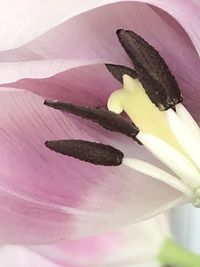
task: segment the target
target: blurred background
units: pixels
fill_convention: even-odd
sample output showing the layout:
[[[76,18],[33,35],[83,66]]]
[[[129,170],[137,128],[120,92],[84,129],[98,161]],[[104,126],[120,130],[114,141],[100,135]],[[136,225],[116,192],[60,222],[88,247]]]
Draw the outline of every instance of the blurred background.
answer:
[[[190,204],[186,204],[172,210],[171,213],[171,228],[176,240],[186,248],[191,250],[196,253],[200,255],[200,209],[195,208]]]

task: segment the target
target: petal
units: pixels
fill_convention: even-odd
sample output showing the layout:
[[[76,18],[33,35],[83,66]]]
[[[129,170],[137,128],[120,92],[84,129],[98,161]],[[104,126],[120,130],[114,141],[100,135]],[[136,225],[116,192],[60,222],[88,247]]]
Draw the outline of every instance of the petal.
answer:
[[[159,0],[150,0],[149,3],[158,7],[162,9],[168,13],[176,19],[187,33],[191,39],[199,55],[200,55],[200,46],[199,42],[200,36],[199,30],[198,30],[200,26],[199,14],[200,10],[200,6],[198,1],[188,1],[183,4],[185,5],[183,5],[181,0],[175,0],[177,1],[169,0],[165,1]]]
[[[27,78],[32,79],[36,78],[39,79],[43,78],[50,77],[57,74],[58,73],[75,68],[80,66],[85,66],[94,64],[98,61],[86,60],[88,59],[82,60],[68,60],[59,59],[55,60],[38,60],[23,62],[11,62],[7,63],[3,62],[0,62],[0,78],[1,84],[12,83],[21,79]],[[99,59],[98,62],[104,62],[104,60]]]
[[[76,14],[80,6],[80,1],[76,0],[72,2],[63,0],[58,1],[54,0],[49,1],[48,3],[41,0],[35,0],[34,2],[26,0],[16,0],[14,3],[12,0],[8,0],[2,4],[0,14],[0,29],[1,43],[0,50],[6,50],[12,48],[17,47],[33,39],[49,29],[55,27],[55,25],[62,23],[63,21]]]
[[[31,250],[27,248],[19,246],[5,245],[4,245],[0,247],[0,258],[1,266],[6,267],[17,267],[15,266],[22,267],[36,267],[34,266],[43,267],[59,267],[59,266],[51,262],[50,261]]]
[[[0,241],[10,243],[34,243],[41,244],[98,233],[132,223],[152,215],[183,201],[179,193],[171,188],[157,181],[128,169],[124,166],[107,168],[93,165],[60,155],[49,150],[43,145],[46,140],[69,138],[90,140],[109,144],[121,149],[128,155],[135,154],[139,157],[149,157],[142,146],[136,145],[120,135],[102,131],[96,126],[82,121],[71,116],[67,116],[63,113],[44,106],[42,98],[26,91],[12,89],[1,92],[0,119],[1,123],[0,132],[0,214]]]
[[[17,0],[14,4],[11,0],[4,3],[1,9],[1,26],[0,30],[1,38],[1,50],[11,49],[36,38],[38,36],[66,20],[72,17],[84,12],[106,4],[120,2],[115,0],[76,0],[72,2],[62,0],[58,2],[54,0],[47,4],[40,0],[34,1],[34,4],[25,0]],[[197,1],[189,1],[184,3],[183,6],[181,0],[167,0],[164,2],[160,0],[139,0],[139,1],[157,6],[174,16],[186,30],[191,37],[198,49],[199,46],[199,35],[198,30],[200,23],[198,18],[199,10],[199,5]],[[193,20],[187,23],[189,16],[187,15],[192,15]]]
[[[28,78],[20,80],[16,82],[2,85],[7,87],[11,86],[17,88],[22,88],[33,92],[46,98],[52,99],[56,99],[68,102],[91,105],[92,106],[106,106],[108,98],[113,91],[120,88],[121,84],[111,76],[103,64],[86,64],[86,65],[69,69],[60,73],[58,73],[50,77],[41,79],[35,78],[30,79]],[[179,72],[177,68],[176,73],[176,79],[180,84],[185,106],[189,109],[197,122],[200,122],[200,118],[199,107],[196,102],[200,96],[200,91],[198,91],[198,83],[200,86],[200,81],[197,76],[193,76],[193,72],[185,68],[183,72]],[[52,69],[51,65],[44,70],[46,76],[49,76]],[[32,72],[32,77],[40,75],[40,71]],[[14,75],[11,71],[9,75]],[[198,66],[197,66],[196,70],[198,70]]]
[[[53,245],[39,246],[33,246],[30,248],[37,252],[41,255],[54,262],[63,266],[112,266],[116,267],[129,266],[139,267],[144,266],[161,266],[157,261],[157,256],[161,246],[163,244],[164,240],[170,237],[168,220],[165,215],[161,215],[146,221],[103,235],[80,239],[81,240],[68,241]]]
[[[18,81],[14,83],[8,84],[5,86],[12,86],[16,88],[20,88],[28,90],[33,92],[46,98],[52,99],[56,99],[74,103],[85,104],[95,106],[107,106],[107,100],[110,95],[115,89],[120,87],[121,85],[118,81],[113,78],[104,65],[100,64],[91,64],[85,66],[69,69],[71,70],[64,71],[53,76],[45,79],[23,79]],[[96,73],[99,75],[94,75]]]
[[[200,71],[200,63],[199,58],[190,40],[185,32],[175,20],[165,12],[142,3],[136,3],[133,1],[126,2],[122,2],[104,6],[87,12],[75,17],[56,27],[21,48],[0,53],[0,57],[2,61],[21,61],[12,65],[11,63],[0,63],[1,83],[6,83],[25,78],[38,78],[47,77],[70,68],[70,62],[61,63],[62,67],[57,67],[56,59],[60,58],[69,60],[69,58],[79,58],[76,66],[85,64],[85,60],[92,60],[92,65],[96,62],[102,62],[121,63],[129,66],[128,60],[116,38],[115,34],[115,30],[120,27],[129,28],[137,32],[158,49],[175,75],[182,89],[185,102],[186,105],[198,121],[200,121],[198,105],[194,105],[196,99],[198,99],[200,82],[198,75]],[[173,7],[169,0],[162,4],[162,1],[155,1],[163,8],[178,15],[189,16],[194,12],[194,20],[196,20],[196,9],[194,10],[193,4],[181,5],[179,10],[179,1],[174,1]],[[96,72],[89,74],[97,79],[97,84],[93,83],[95,89],[105,74],[105,71],[96,73]],[[110,3],[116,1],[93,1],[90,7],[87,1],[88,7],[82,0],[84,7],[91,8],[95,5],[100,5],[104,3]],[[74,84],[79,79],[78,75],[74,82],[65,80],[68,85],[72,88],[77,88]],[[186,23],[192,28],[195,25]],[[51,60],[45,63],[44,58]],[[33,61],[28,63],[26,68],[26,61]],[[11,85],[15,87],[20,87],[20,85]],[[184,9],[185,13],[181,13],[182,9]],[[102,90],[106,90],[110,84]],[[43,94],[47,97],[50,94]],[[154,4],[154,0],[149,2]],[[81,12],[81,8],[76,12]],[[84,87],[89,87],[86,83]],[[39,85],[40,81],[35,82]],[[31,87],[26,86],[28,90]],[[38,88],[33,91],[37,92]],[[143,15],[145,12],[145,20]],[[151,23],[151,27],[147,26]],[[84,28],[84,36],[82,33]],[[63,89],[61,97],[63,97]],[[105,95],[109,94],[105,91]],[[49,70],[47,67],[49,63]]]
[[[135,31],[153,44],[160,51],[169,51],[174,48],[173,54],[176,55],[177,48],[181,49],[180,53],[186,50],[187,46],[191,51],[192,46],[186,34],[177,22],[170,16],[164,13],[163,17],[158,14],[156,9],[143,3],[135,3],[135,1],[121,2],[104,6],[100,8],[89,11],[73,18],[45,33],[39,38],[35,39],[24,46],[18,49],[1,52],[0,55],[2,61],[14,61],[37,60],[46,58],[50,59],[54,58],[92,58],[93,60],[97,57],[103,57],[109,60],[121,60],[123,63],[126,57],[117,41],[115,34],[116,29],[121,28],[127,28]],[[87,5],[82,1],[83,5],[91,10],[94,5],[101,5],[102,1],[94,1],[89,5],[87,0]],[[183,44],[183,48],[179,45],[185,38],[187,41],[187,45]],[[79,12],[82,9],[80,4]],[[148,27],[150,22],[152,27]],[[109,3],[114,1],[106,1]],[[143,15],[145,12],[145,20]],[[84,35],[82,34],[84,29]],[[42,9],[42,4],[40,8]]]

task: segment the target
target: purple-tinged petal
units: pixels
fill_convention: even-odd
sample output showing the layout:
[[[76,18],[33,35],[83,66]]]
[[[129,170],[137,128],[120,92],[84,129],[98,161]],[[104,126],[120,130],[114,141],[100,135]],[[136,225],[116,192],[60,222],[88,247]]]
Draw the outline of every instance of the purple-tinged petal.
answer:
[[[78,59],[80,60],[72,59],[74,60],[59,59],[55,60],[54,59],[50,60],[38,60],[22,62],[11,62],[7,63],[3,62],[0,62],[0,78],[1,84],[12,83],[21,79],[27,78],[32,79],[40,79],[50,77],[59,73],[65,71],[81,66],[85,66],[95,64],[96,62],[100,63],[100,62],[104,63],[106,59],[91,60],[83,59],[85,60]]]
[[[190,37],[199,55],[200,55],[200,43],[199,45],[200,35],[199,31],[200,23],[199,17],[200,11],[200,6],[198,1],[185,1],[183,6],[183,2],[180,0],[174,0],[176,1],[170,0],[165,1],[159,0],[147,0],[149,4],[155,5],[156,6],[162,9],[168,13],[177,20]]]
[[[55,99],[74,103],[85,104],[93,106],[102,106],[106,107],[107,103],[107,100],[110,95],[116,88],[120,88],[121,84],[111,76],[111,75],[103,64],[93,64],[84,66],[65,71],[51,77],[44,79],[23,79],[11,84],[7,84],[6,86],[12,86],[12,87],[25,89],[31,91],[48,99]]]
[[[46,59],[73,58],[91,58],[93,59],[101,57],[107,58],[107,60],[121,60],[122,64],[126,58],[116,40],[115,32],[119,27],[128,29],[132,29],[156,46],[159,51],[171,51],[176,57],[177,48],[181,49],[180,53],[185,51],[187,47],[191,50],[192,46],[183,30],[180,34],[181,27],[171,16],[167,15],[162,18],[152,7],[146,4],[133,1],[126,2],[121,1],[118,3],[104,6],[87,12],[73,18],[45,33],[40,37],[27,44],[21,48],[7,51],[2,51],[0,55],[1,61],[20,61]],[[94,1],[90,8],[95,5],[101,5],[101,1]],[[186,45],[183,41],[185,37],[188,42]],[[173,22],[173,25],[168,24],[169,20]],[[114,1],[106,1],[109,3]],[[183,48],[179,44],[182,43]],[[143,15],[145,12],[145,19]]]
[[[24,0],[17,0],[13,2],[12,0],[8,0],[1,5],[0,18],[0,33],[1,41],[0,50],[5,50],[17,47],[31,40],[45,32],[49,29],[55,27],[55,25],[62,23],[65,20],[75,15],[82,5],[80,5],[81,1],[79,0],[72,1],[58,0],[60,1],[53,0],[46,2],[39,0],[32,1]]]
[[[54,263],[41,256],[37,253],[32,250],[29,249],[21,246],[5,245],[1,245],[0,248],[0,262],[2,267],[61,267],[61,266]]]
[[[44,99],[27,91],[15,90],[11,88],[1,92],[0,119],[1,123],[0,130],[0,214],[0,241],[10,243],[47,243],[99,233],[132,223],[161,211],[183,201],[181,195],[170,187],[143,175],[128,169],[124,166],[116,167],[108,167],[96,166],[58,154],[46,148],[44,144],[46,140],[70,138],[101,142],[112,145],[122,150],[127,156],[136,155],[140,158],[148,158],[149,154],[145,151],[143,147],[136,144],[121,135],[105,132],[96,126],[91,127],[91,123],[80,120],[47,107],[43,105]]]
[[[85,59],[100,63],[105,62],[118,63],[130,65],[128,59],[116,38],[115,34],[115,30],[122,27],[134,30],[143,37],[157,49],[163,57],[176,77],[183,92],[185,106],[191,110],[196,119],[200,120],[198,105],[195,105],[195,100],[200,97],[198,90],[200,83],[198,76],[200,69],[200,63],[199,58],[191,42],[186,33],[174,19],[166,13],[157,8],[145,4],[132,1],[127,2],[121,1],[118,3],[104,6],[87,12],[73,18],[45,33],[40,37],[18,49],[1,52],[0,57],[1,61],[19,61],[19,71],[17,63],[0,63],[1,83],[7,83],[12,82],[17,79],[48,77],[61,71],[65,71],[69,69],[65,60],[71,58],[76,58],[77,66],[80,65],[80,78],[77,70],[72,82],[72,77],[65,80],[66,87],[76,88],[78,90],[76,85],[78,80],[81,80],[83,76],[81,72],[86,73],[86,77],[92,76],[92,80],[96,79],[96,83],[92,82],[93,86],[93,92],[100,85],[101,91],[105,99],[109,92],[114,87],[109,80],[113,78],[105,74],[105,71],[98,71],[99,67],[93,72],[90,67],[88,74],[86,68],[81,67],[84,63]],[[188,2],[178,10],[178,5],[179,1],[173,1],[174,5],[169,5],[170,0],[164,2],[160,1],[155,2],[171,12],[171,10],[178,15],[189,16],[194,7],[192,3]],[[47,88],[42,90],[38,86],[47,82],[46,81],[28,81],[25,88],[33,90],[36,93],[42,91],[44,97],[51,96],[60,99],[64,97],[64,94],[68,95],[63,87],[61,95],[49,92]],[[92,9],[92,5],[99,5],[116,1],[93,1],[90,6],[81,1],[85,8]],[[62,67],[55,68],[57,63],[52,63],[47,70],[44,59],[53,60],[58,63],[63,60]],[[83,80],[86,87],[90,87],[88,78]],[[56,87],[54,79],[47,81],[48,85],[51,80]],[[16,87],[20,87],[22,83],[11,86]],[[107,87],[104,82],[106,77],[108,82]],[[196,19],[196,8],[194,11],[194,19]],[[80,9],[75,11],[81,12],[81,4]],[[192,28],[191,23],[187,24]],[[154,0],[149,2],[154,4]],[[54,69],[54,73],[49,70]],[[182,9],[186,12],[183,14]],[[102,83],[99,81],[104,80]]]
[[[14,2],[8,1],[2,6],[1,11],[0,29],[1,41],[1,50],[12,49],[10,48],[18,47],[24,43],[26,43],[59,24],[77,15],[100,6],[118,2],[126,2],[128,1],[106,0],[76,0],[72,2],[61,0],[60,1],[52,0],[48,4],[40,0],[34,1],[34,4],[25,0],[18,0]],[[198,48],[199,44],[199,35],[198,30],[199,26],[199,5],[197,1],[185,1],[183,5],[181,0],[168,0],[164,1],[160,0],[139,0],[138,2],[142,2],[156,6],[161,8],[176,18],[179,22],[186,30]],[[189,15],[193,17],[188,24]],[[131,2],[135,2],[135,1],[128,0]],[[40,27],[36,26],[40,25]]]
[[[62,266],[74,266],[78,267],[85,266],[99,266],[103,267],[105,266],[122,267],[126,266],[141,267],[150,267],[160,266],[157,258],[160,248],[163,244],[165,239],[167,239],[171,236],[169,228],[169,223],[167,218],[164,214],[128,227],[120,229],[111,233],[108,233],[103,235],[80,239],[80,240],[67,241],[52,245],[40,246],[35,246],[29,247],[48,259]]]
[[[75,104],[85,104],[93,106],[102,106],[106,107],[108,98],[113,91],[121,87],[121,84],[116,80],[115,80],[105,67],[104,64],[91,64],[80,67],[73,68],[50,77],[42,79],[22,79],[16,82],[9,84],[3,84],[7,87],[22,88],[33,92],[46,98],[53,99],[57,99],[62,101],[71,102]],[[183,95],[184,103],[186,106],[192,113],[197,122],[200,122],[200,118],[199,107],[196,103],[200,96],[200,91],[197,90],[200,85],[200,80],[198,80],[198,76],[193,76],[193,72],[185,69],[185,74],[177,70],[173,72],[176,73],[176,79],[179,84]],[[39,71],[35,74],[39,76]]]

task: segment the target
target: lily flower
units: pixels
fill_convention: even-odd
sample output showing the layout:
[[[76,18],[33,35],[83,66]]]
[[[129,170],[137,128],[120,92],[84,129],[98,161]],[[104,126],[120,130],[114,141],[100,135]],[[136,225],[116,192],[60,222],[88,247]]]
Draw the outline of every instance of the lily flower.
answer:
[[[128,225],[152,216],[181,203],[190,202],[199,207],[199,164],[198,160],[199,134],[198,124],[199,120],[199,109],[197,104],[199,80],[198,75],[200,68],[199,53],[199,3],[194,1],[185,1],[184,6],[181,1],[105,1],[52,1],[46,4],[39,1],[29,2],[19,0],[14,3],[7,1],[2,8],[0,63],[1,98],[0,109],[1,174],[0,179],[0,241],[5,243],[38,244],[57,242],[64,239],[73,239],[104,232]],[[132,121],[117,114],[124,110]],[[156,118],[154,124],[145,119],[146,115]],[[133,111],[130,103],[134,98],[138,103]],[[115,33],[118,28],[117,36],[126,53],[123,52]],[[192,16],[191,24],[186,23],[186,19]],[[156,81],[156,94],[150,85],[154,86]],[[8,17],[4,15],[9,8],[10,12]],[[134,96],[134,92],[138,92],[138,98]],[[142,113],[142,108],[146,109],[146,114]],[[124,105],[119,104],[122,99]],[[73,140],[82,140],[77,143]],[[187,109],[191,112],[193,119]]]
[[[78,267],[91,266],[96,266],[131,267],[165,267],[163,266],[189,267],[193,266],[198,267],[200,263],[200,257],[183,248],[172,239],[169,227],[168,217],[164,214],[145,221],[113,232],[98,236],[89,237],[78,240],[66,241],[51,245],[36,246],[26,247],[14,245],[7,245],[0,247],[0,254],[1,264],[5,267],[17,267],[15,266],[26,267],[38,266],[43,267],[65,267],[74,266]]]

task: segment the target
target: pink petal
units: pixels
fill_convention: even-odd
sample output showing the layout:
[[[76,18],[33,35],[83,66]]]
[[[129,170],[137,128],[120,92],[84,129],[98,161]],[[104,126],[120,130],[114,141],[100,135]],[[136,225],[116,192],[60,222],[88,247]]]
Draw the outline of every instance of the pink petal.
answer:
[[[176,1],[170,0],[165,1],[159,0],[149,0],[148,2],[162,9],[168,13],[176,19],[187,33],[191,39],[199,55],[200,55],[200,45],[199,41],[200,37],[199,29],[200,25],[199,15],[200,9],[199,1],[185,1],[183,6],[183,2],[180,0],[174,0]]]
[[[179,193],[166,185],[124,167],[101,167],[78,161],[72,158],[63,156],[47,149],[43,144],[47,140],[68,138],[83,139],[101,142],[113,145],[123,150],[125,154],[145,158],[150,157],[143,148],[124,137],[110,132],[101,130],[97,126],[64,114],[43,105],[43,99],[33,94],[19,90],[12,89],[1,92],[0,119],[1,123],[0,132],[0,159],[1,163],[0,174],[0,241],[6,243],[42,243],[54,242],[64,239],[75,238],[101,232],[123,226],[152,215],[181,201]]]
[[[1,5],[0,16],[0,33],[1,39],[0,50],[5,50],[17,47],[39,36],[44,32],[58,24],[62,23],[63,21],[76,14],[76,10],[80,9],[80,0],[71,1],[59,0],[60,1],[53,0],[46,2],[39,0],[32,1],[24,0],[17,0],[13,2],[12,0],[8,0]]]
[[[25,0],[18,0],[14,2],[8,1],[2,6],[1,11],[0,32],[1,36],[1,50],[9,49],[20,46],[22,44],[34,39],[38,36],[66,20],[74,16],[97,7],[111,3],[122,2],[125,1],[107,0],[81,0],[69,1],[59,0],[61,1],[52,0],[48,4],[43,1],[39,0],[34,1],[34,4]],[[186,30],[198,49],[199,47],[199,36],[198,29],[200,25],[199,18],[199,5],[197,1],[188,1],[183,4],[181,0],[168,0],[164,1],[160,0],[140,0],[137,2],[142,2],[158,6],[176,18],[179,22]],[[192,20],[188,24],[189,15],[192,15]],[[135,2],[130,0],[128,1]]]
[[[119,60],[124,61],[125,57],[117,41],[115,34],[116,29],[120,28],[127,28],[135,30],[139,34],[153,43],[161,52],[166,50],[170,51],[172,47],[176,51],[178,51],[174,48],[180,48],[180,42],[183,42],[187,35],[184,32],[176,31],[181,29],[180,25],[178,25],[172,17],[166,15],[168,19],[160,17],[152,7],[142,3],[135,3],[135,1],[121,2],[102,7],[82,14],[71,19],[47,32],[40,37],[20,48],[14,50],[1,52],[0,55],[2,61],[18,61],[46,59],[59,58],[92,58],[93,60],[97,57],[103,57],[109,60]],[[93,6],[98,5],[105,1],[93,1],[89,6],[88,2],[83,6],[91,10]],[[170,19],[174,23],[168,24],[168,23]],[[176,54],[173,50],[172,52],[176,57]],[[79,10],[74,10],[81,12],[81,7]],[[187,46],[192,45],[188,42]],[[116,2],[114,1],[108,1],[106,2]],[[145,12],[145,20],[143,15]],[[151,27],[148,26],[150,22]],[[80,43],[80,37],[81,39],[81,46]],[[186,49],[184,44],[184,49]]]
[[[59,267],[57,266],[70,267],[99,266],[104,267],[108,266],[117,267],[131,266],[136,267],[160,267],[160,264],[157,259],[158,252],[165,239],[170,237],[169,224],[165,214],[143,222],[106,234],[78,240],[61,242],[57,244],[49,245],[25,247],[6,245],[0,247],[0,256],[2,267]]]
[[[74,60],[76,59],[71,60],[59,59],[55,60],[51,59],[53,60],[36,60],[23,62],[11,62],[7,63],[3,62],[0,63],[0,78],[1,84],[11,83],[17,81],[21,79],[27,78],[31,79],[35,78],[39,79],[49,77],[61,72],[82,66],[85,66],[94,64],[97,62],[104,62],[104,60],[103,59],[93,60],[86,60],[88,59],[80,60]]]
[[[135,267],[150,266],[160,266],[157,260],[157,255],[160,249],[161,244],[163,244],[164,240],[170,237],[168,221],[165,216],[161,215],[151,219],[107,234],[73,241],[67,241],[52,245],[40,246],[32,246],[31,249],[32,249],[48,259],[62,266],[74,266],[78,267],[85,266],[110,266],[117,267],[131,266]]]
[[[187,35],[176,21],[171,17],[162,11],[151,7],[142,3],[128,2],[122,2],[105,6],[85,13],[71,19],[49,31],[39,38],[18,49],[0,53],[0,57],[2,61],[21,61],[17,63],[0,63],[0,77],[1,83],[6,83],[13,82],[19,79],[28,78],[37,78],[48,77],[80,65],[94,64],[96,62],[107,62],[122,63],[130,66],[128,59],[116,38],[115,34],[115,30],[120,27],[133,29],[141,35],[158,49],[160,53],[166,60],[177,79],[183,92],[184,99],[186,106],[190,109],[197,120],[200,121],[199,110],[198,105],[194,105],[194,101],[200,97],[198,89],[200,85],[200,80],[197,78],[200,71],[200,63],[199,58],[192,44]],[[84,75],[87,75],[84,80],[85,88],[92,88],[92,91],[97,90],[104,94],[104,100],[117,83],[111,82],[108,76],[102,68],[91,66],[86,66],[65,74],[60,74],[67,77],[60,84],[56,84],[57,77],[44,81],[40,80],[36,81],[23,81],[16,84],[12,84],[13,87],[24,87],[46,97],[71,100],[68,93],[64,87],[75,91],[80,90],[76,84],[80,85]],[[174,2],[173,9],[169,0],[163,4],[159,1],[156,2],[166,9],[171,7],[176,15],[183,14],[177,8],[179,2]],[[192,2],[187,8],[183,16],[189,16],[193,9]],[[69,58],[79,58],[73,67]],[[99,2],[94,1],[90,8],[94,5],[99,5]],[[50,60],[45,62],[44,58]],[[194,10],[194,19],[196,13]],[[49,86],[51,83],[55,86]],[[145,20],[143,15],[145,12]],[[108,82],[106,86],[106,78]]]
[[[106,107],[108,98],[112,92],[116,89],[121,87],[121,85],[118,81],[113,78],[104,65],[100,64],[93,64],[75,68],[59,73],[51,77],[44,79],[23,79],[11,84],[7,84],[6,86],[12,86],[16,88],[22,88],[33,92],[44,97],[52,99],[57,99],[75,103],[91,105],[92,106],[98,106],[98,105]],[[99,75],[93,75],[97,73]]]
[[[11,86],[15,88],[22,88],[33,92],[46,98],[62,100],[68,102],[83,104],[94,106],[106,106],[108,98],[113,91],[120,88],[121,84],[113,78],[103,64],[92,64],[67,70],[45,79],[22,79],[16,82],[3,85],[7,87]],[[184,102],[186,106],[192,113],[197,122],[200,122],[199,106],[194,104],[200,97],[200,91],[198,91],[198,86],[200,86],[200,81],[197,76],[193,76],[193,72],[187,69],[180,73],[177,68],[174,72],[177,72],[176,78],[180,85],[181,90],[183,94]],[[198,65],[196,64],[196,69],[198,71]],[[94,74],[98,73],[98,75]]]
[[[2,245],[0,248],[0,258],[1,266],[4,267],[58,267],[60,266],[55,264],[31,250],[27,248],[19,246],[6,245]]]

